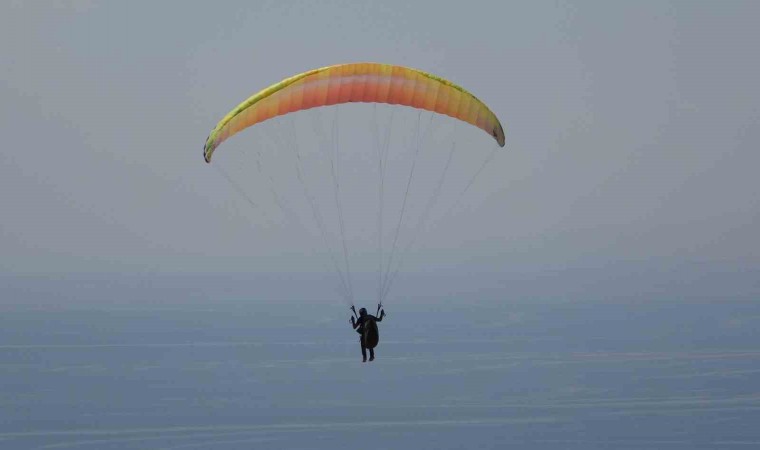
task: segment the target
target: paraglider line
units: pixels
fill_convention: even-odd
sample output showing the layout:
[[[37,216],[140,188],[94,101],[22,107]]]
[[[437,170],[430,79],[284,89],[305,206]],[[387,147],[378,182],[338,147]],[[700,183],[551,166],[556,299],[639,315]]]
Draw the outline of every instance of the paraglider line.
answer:
[[[374,141],[378,157],[378,219],[377,223],[378,245],[378,302],[381,301],[383,288],[383,253],[382,249],[383,235],[384,186],[385,172],[388,151],[390,144],[390,139],[395,109],[391,109],[389,120],[385,130],[385,134],[381,143],[380,138],[380,133],[378,129],[377,109],[377,105],[374,105],[373,112],[373,131]]]
[[[353,300],[353,294],[351,274],[346,238],[344,220],[342,210],[342,204],[340,200],[340,185],[338,175],[339,149],[338,126],[339,111],[337,107],[333,124],[333,144],[335,148],[335,161],[331,166],[334,184],[334,193],[339,219],[339,224],[347,276],[349,292]]]
[[[392,284],[403,264],[406,255],[407,255],[419,236],[422,229],[429,219],[433,206],[437,203],[442,191],[443,184],[449,169],[455,151],[457,147],[455,142],[454,142],[449,153],[443,172],[438,182],[434,192],[427,204],[425,209],[416,226],[411,240],[404,249],[392,274],[387,280],[380,299],[384,301],[390,290]]]
[[[353,296],[349,287],[329,244],[323,220],[316,203],[303,177],[300,156],[297,146],[297,141],[291,136],[290,140],[284,139],[279,139],[285,146],[290,148],[296,158],[296,171],[297,177],[302,187],[305,196],[311,208],[313,217],[321,234],[323,242],[341,282],[347,302],[353,305]],[[295,127],[290,127],[295,130]]]
[[[400,230],[404,215],[412,181],[418,157],[422,144],[420,137],[420,121],[422,112],[420,111],[418,115],[417,126],[415,138],[415,142],[416,146],[412,163],[405,191],[400,214],[399,219],[397,224],[390,255],[387,264],[384,276],[385,281],[383,284],[387,281],[394,257]]]

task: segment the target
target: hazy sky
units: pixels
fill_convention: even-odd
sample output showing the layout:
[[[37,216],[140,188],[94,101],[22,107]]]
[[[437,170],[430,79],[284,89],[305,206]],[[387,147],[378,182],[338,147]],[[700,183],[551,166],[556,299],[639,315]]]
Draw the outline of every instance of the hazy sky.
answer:
[[[342,62],[374,61],[411,66],[445,76],[482,98],[505,124],[508,141],[473,188],[473,207],[452,221],[450,248],[434,254],[435,241],[421,257],[445,254],[452,265],[491,267],[601,265],[614,261],[729,263],[756,269],[760,263],[760,182],[756,176],[760,162],[760,65],[756,46],[760,39],[760,2],[467,2],[349,1],[101,2],[89,1],[51,2],[4,1],[0,7],[0,127],[4,144],[0,154],[0,272],[7,274],[61,272],[222,272],[243,266],[255,269],[313,268],[283,232],[259,230],[222,176],[202,161],[201,148],[210,129],[231,108],[252,93],[283,78],[308,69]],[[487,135],[476,134],[483,151],[486,155],[492,144]],[[237,146],[256,136],[241,134]]]

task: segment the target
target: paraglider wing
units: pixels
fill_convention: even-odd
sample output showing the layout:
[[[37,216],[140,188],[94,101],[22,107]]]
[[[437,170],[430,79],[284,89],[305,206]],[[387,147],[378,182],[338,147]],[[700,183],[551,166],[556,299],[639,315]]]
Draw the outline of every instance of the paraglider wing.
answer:
[[[350,63],[316,69],[293,76],[256,93],[227,114],[210,133],[204,147],[204,159],[209,162],[214,151],[222,142],[244,129],[277,116],[312,108],[354,102],[397,104],[447,115],[478,127],[487,132],[503,147],[505,143],[504,131],[498,119],[485,104],[460,86],[437,76],[412,68],[376,63]]]

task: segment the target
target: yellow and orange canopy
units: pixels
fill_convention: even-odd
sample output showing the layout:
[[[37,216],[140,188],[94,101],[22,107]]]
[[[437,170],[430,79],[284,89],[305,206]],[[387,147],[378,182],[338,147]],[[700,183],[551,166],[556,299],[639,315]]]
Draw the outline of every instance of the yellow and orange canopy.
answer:
[[[494,137],[500,146],[505,146],[504,130],[494,113],[482,102],[463,88],[440,77],[412,68],[376,63],[350,63],[311,70],[283,80],[255,94],[236,107],[219,122],[209,135],[204,148],[204,159],[209,162],[214,151],[225,140],[246,128],[277,116],[317,107],[353,102],[382,103],[407,106],[447,115],[478,127]]]

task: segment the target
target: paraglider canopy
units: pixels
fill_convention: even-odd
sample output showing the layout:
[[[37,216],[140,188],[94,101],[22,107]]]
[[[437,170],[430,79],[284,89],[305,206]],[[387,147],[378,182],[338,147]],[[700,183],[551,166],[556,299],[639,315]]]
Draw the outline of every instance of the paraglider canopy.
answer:
[[[204,147],[204,160],[209,163],[216,148],[225,140],[248,127],[275,117],[297,111],[318,107],[353,102],[398,104],[447,115],[479,127],[493,137],[502,148],[505,144],[505,136],[503,128],[496,116],[486,105],[465,89],[441,77],[412,68],[378,63],[350,63],[319,68],[290,77],[268,87],[251,96],[227,114],[210,133]]]

